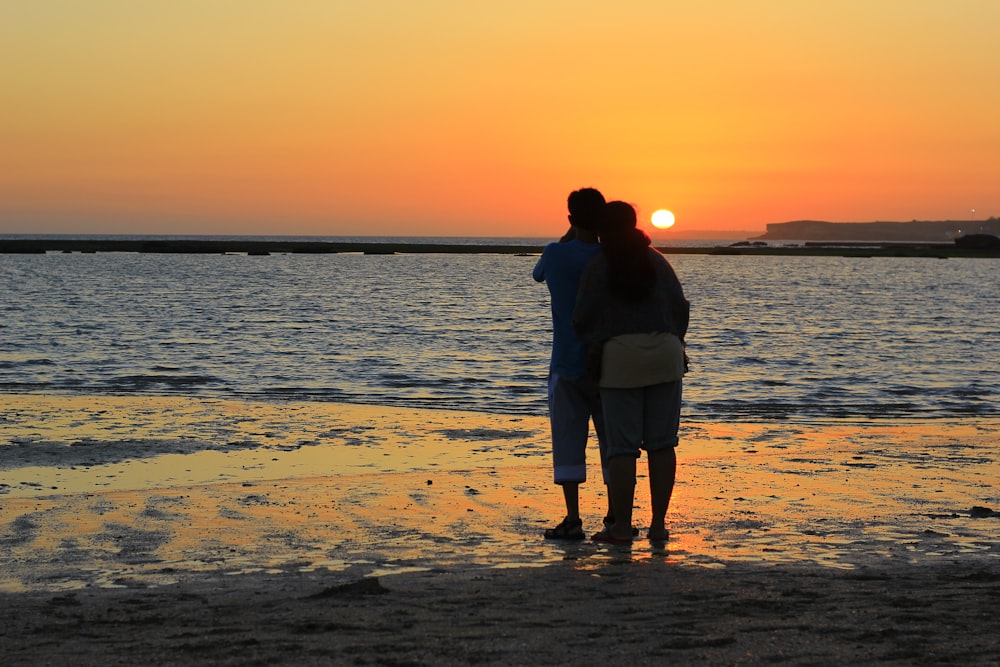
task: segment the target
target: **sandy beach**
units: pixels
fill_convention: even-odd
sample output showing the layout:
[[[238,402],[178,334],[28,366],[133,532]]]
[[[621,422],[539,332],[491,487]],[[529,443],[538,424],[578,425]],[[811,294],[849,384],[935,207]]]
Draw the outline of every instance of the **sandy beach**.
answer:
[[[544,541],[539,533],[561,516],[559,494],[551,483],[547,423],[541,418],[320,403],[260,403],[184,398],[5,395],[0,428],[0,555],[3,559],[0,652],[4,664],[290,664],[625,664],[652,659],[680,664],[998,664],[1000,589],[1000,462],[996,453],[1000,424],[987,422],[684,424],[668,545],[639,540],[630,547]],[[595,456],[582,498],[587,532],[599,529],[603,498]],[[637,491],[637,522],[649,516],[644,476]]]

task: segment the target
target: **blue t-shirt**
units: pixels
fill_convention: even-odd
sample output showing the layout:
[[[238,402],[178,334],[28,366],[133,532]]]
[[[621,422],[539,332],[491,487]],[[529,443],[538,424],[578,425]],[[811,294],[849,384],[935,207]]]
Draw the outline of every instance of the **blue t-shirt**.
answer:
[[[575,239],[564,243],[551,243],[547,245],[533,271],[533,278],[537,281],[546,283],[550,294],[553,325],[553,340],[550,364],[550,372],[570,377],[580,377],[586,374],[586,347],[573,330],[572,320],[580,278],[586,264],[601,250],[598,243],[585,243]]]

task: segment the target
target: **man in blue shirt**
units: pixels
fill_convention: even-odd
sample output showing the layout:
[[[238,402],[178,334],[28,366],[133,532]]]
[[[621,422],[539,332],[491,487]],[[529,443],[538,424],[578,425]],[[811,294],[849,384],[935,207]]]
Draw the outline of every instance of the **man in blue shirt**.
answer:
[[[586,480],[586,448],[591,418],[599,440],[603,472],[604,428],[598,389],[587,373],[587,349],[574,330],[572,320],[579,282],[585,265],[600,251],[596,231],[605,203],[603,195],[592,187],[571,192],[568,199],[570,229],[560,242],[547,244],[533,272],[533,279],[546,283],[550,293],[553,324],[553,340],[549,371],[548,400],[553,450],[554,480],[562,487],[566,508],[566,516],[560,524],[545,531],[545,537],[552,539],[581,539],[585,537],[579,512],[579,485]]]

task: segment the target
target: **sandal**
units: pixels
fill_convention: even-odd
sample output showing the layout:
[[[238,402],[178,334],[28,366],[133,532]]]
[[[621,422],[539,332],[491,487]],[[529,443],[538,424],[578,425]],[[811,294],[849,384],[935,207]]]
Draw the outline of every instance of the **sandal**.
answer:
[[[554,528],[549,528],[544,531],[544,538],[549,539],[578,540],[585,540],[585,535],[582,529],[582,520],[578,518],[573,520],[566,518]]]
[[[669,541],[670,534],[669,530],[664,530],[662,537],[654,537],[654,532],[651,530],[647,532],[647,539],[652,542],[665,543]]]
[[[608,529],[596,533],[591,537],[592,541],[613,544],[630,545],[634,542],[632,538],[619,538],[612,536]]]
[[[604,517],[602,521],[604,526],[606,530],[611,528],[615,522],[615,518],[609,514]],[[639,536],[639,530],[637,527],[633,527],[633,537]]]

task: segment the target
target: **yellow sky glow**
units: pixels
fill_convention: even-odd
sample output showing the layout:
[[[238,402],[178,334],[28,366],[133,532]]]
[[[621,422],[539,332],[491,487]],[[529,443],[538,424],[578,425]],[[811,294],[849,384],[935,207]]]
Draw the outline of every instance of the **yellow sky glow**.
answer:
[[[588,185],[635,204],[644,217],[657,208],[670,208],[679,220],[670,235],[729,230],[762,231],[766,223],[806,218],[842,221],[952,219],[1000,216],[1000,125],[995,120],[1000,103],[1000,60],[993,54],[1000,4],[991,0],[894,0],[818,3],[778,0],[690,3],[637,0],[611,9],[603,2],[454,3],[438,0],[359,3],[192,0],[125,2],[118,0],[6,0],[0,13],[0,233],[69,233],[558,236],[565,226],[565,198],[570,190]]]

